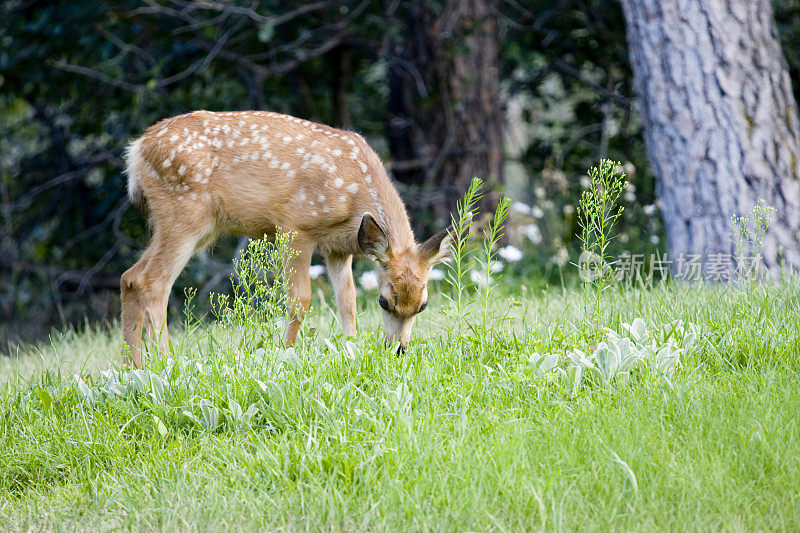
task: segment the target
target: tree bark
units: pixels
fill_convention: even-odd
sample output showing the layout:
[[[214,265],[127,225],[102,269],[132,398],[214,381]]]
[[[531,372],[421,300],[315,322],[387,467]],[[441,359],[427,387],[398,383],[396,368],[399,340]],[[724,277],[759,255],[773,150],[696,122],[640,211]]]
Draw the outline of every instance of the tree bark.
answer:
[[[447,220],[474,176],[480,177],[490,184],[498,183],[502,177],[503,154],[502,136],[503,119],[499,80],[499,31],[494,8],[498,0],[445,0],[437,10],[428,2],[409,2],[402,13],[402,36],[389,46],[389,113],[387,130],[395,177],[399,182],[419,188],[421,192],[416,201],[417,207],[430,209],[437,218]]]
[[[706,272],[713,254],[734,255],[730,216],[749,213],[760,198],[777,209],[762,249],[765,266],[774,273],[779,270],[781,261],[795,269],[800,267],[800,137],[797,109],[784,56],[781,50],[770,0],[623,0],[630,56],[643,123],[645,141],[658,184],[661,211],[668,233],[668,254],[672,260],[684,255],[701,255]]]

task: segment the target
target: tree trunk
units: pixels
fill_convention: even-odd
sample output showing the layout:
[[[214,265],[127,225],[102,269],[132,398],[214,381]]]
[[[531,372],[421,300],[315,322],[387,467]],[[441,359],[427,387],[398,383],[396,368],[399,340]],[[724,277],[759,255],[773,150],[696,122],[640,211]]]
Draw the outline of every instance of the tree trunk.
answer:
[[[418,189],[419,196],[410,203],[418,209],[430,209],[439,220],[447,220],[473,177],[477,176],[492,184],[501,181],[503,158],[502,132],[503,118],[499,84],[499,40],[498,25],[493,7],[497,0],[445,0],[439,9],[434,9],[429,2],[409,2],[402,14],[402,37],[389,47],[389,117],[387,130],[395,179]]]
[[[674,260],[683,254],[700,256],[707,274],[711,261],[734,254],[730,216],[749,213],[760,198],[777,209],[762,249],[764,262],[774,274],[782,262],[797,269],[800,265],[800,141],[797,110],[785,61],[779,42],[770,0],[623,0],[630,54],[649,156],[657,179],[661,210],[668,234],[668,256]]]

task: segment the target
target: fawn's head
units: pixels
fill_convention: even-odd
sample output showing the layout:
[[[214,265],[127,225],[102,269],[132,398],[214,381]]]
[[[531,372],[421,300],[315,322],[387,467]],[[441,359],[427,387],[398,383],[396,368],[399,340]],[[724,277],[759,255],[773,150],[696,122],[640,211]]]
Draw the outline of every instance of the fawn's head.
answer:
[[[409,245],[401,247],[392,242],[391,237],[370,213],[364,213],[358,233],[358,245],[364,255],[375,262],[378,279],[379,304],[382,309],[385,336],[387,344],[399,341],[399,351],[404,351],[409,341],[412,327],[416,315],[427,307],[427,283],[431,268],[450,255],[452,232],[449,228],[436,234],[423,243]]]

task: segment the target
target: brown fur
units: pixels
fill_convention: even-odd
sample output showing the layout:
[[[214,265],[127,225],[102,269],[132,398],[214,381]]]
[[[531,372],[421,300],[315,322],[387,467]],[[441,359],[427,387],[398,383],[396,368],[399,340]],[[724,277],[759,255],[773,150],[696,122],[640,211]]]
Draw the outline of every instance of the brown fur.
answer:
[[[278,227],[297,234],[292,245],[299,253],[290,266],[294,273],[290,282],[290,297],[300,302],[286,333],[286,345],[293,344],[310,300],[308,269],[314,248],[326,256],[346,334],[355,334],[355,290],[350,269],[353,255],[362,252],[357,235],[366,211],[373,213],[374,221],[387,236],[385,260],[378,270],[382,286],[390,285],[398,317],[408,318],[421,303],[434,252],[439,252],[441,239],[418,250],[404,206],[378,157],[361,136],[277,113],[265,112],[240,112],[218,113],[198,111],[160,121],[131,143],[126,154],[130,201],[148,208],[154,237],[138,262],[123,274],[121,283],[123,332],[134,365],[141,366],[140,349],[142,328],[145,320],[151,335],[166,350],[166,306],[172,284],[191,256],[221,233],[241,233],[256,238],[274,234]],[[387,337],[407,342],[407,335],[390,333],[387,322]]]

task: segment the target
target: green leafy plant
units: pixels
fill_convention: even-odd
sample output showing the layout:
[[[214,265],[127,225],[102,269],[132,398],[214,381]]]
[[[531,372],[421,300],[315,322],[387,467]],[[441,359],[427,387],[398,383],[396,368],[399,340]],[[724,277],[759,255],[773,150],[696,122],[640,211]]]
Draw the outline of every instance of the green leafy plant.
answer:
[[[485,331],[489,328],[490,308],[493,301],[493,291],[497,278],[494,274],[493,267],[496,263],[498,254],[497,245],[503,234],[504,224],[509,212],[511,201],[508,197],[503,197],[498,204],[491,222],[482,242],[481,254],[478,260],[483,278],[479,288],[479,295],[481,303],[481,330]]]
[[[624,211],[624,207],[619,204],[619,198],[626,187],[625,174],[621,169],[619,162],[603,159],[598,166],[589,169],[588,174],[590,181],[588,189],[582,191],[577,210],[580,230],[579,236],[582,247],[582,251],[579,261],[580,276],[585,282],[593,284],[595,292],[594,305],[592,309],[592,317],[596,333],[600,331],[603,294],[613,280],[613,270],[609,261],[608,248],[613,239],[613,227]]]
[[[757,279],[761,275],[760,271],[762,263],[761,253],[763,246],[763,241],[771,223],[776,208],[768,205],[761,198],[750,213],[742,216],[732,215],[731,220],[737,267],[737,277],[740,282]]]
[[[209,330],[216,344],[222,344],[238,352],[249,354],[264,346],[278,346],[286,323],[284,317],[291,314],[296,303],[287,298],[288,280],[291,274],[288,270],[288,266],[297,253],[291,246],[295,234],[290,232],[278,231],[272,240],[265,238],[251,241],[239,257],[234,260],[234,272],[231,277],[232,295],[218,294],[212,296],[212,309],[218,320]]]
[[[454,332],[460,339],[464,330],[464,321],[469,313],[467,309],[470,299],[470,290],[473,284],[469,275],[474,260],[468,252],[467,246],[477,203],[482,197],[481,191],[483,184],[482,179],[475,177],[472,181],[463,199],[458,202],[456,213],[451,220],[451,225],[453,233],[453,240],[451,244],[451,252],[452,258],[449,262],[445,279],[449,284],[451,289],[449,293],[443,293],[446,303],[443,307],[446,320],[450,323],[455,325]]]

